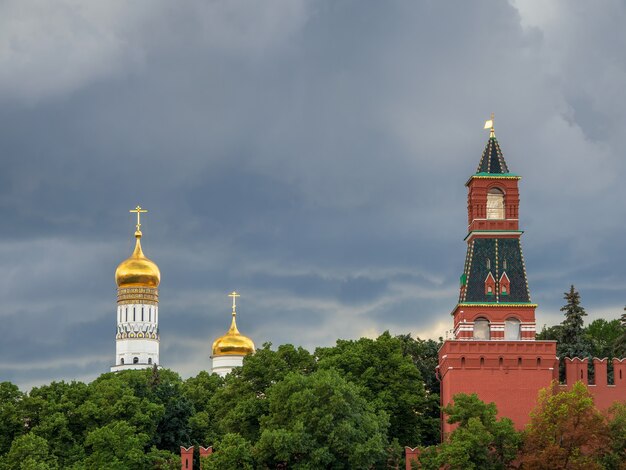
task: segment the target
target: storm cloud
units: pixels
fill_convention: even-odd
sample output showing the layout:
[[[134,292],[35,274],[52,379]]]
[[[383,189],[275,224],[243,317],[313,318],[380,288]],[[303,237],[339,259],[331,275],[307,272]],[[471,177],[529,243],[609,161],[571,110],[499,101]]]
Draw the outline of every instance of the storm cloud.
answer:
[[[488,136],[481,125],[495,111],[496,132],[510,170],[520,175],[522,245],[539,325],[559,322],[563,291],[575,283],[590,317],[616,318],[626,303],[626,254],[622,244],[626,205],[624,133],[626,122],[626,5],[617,1],[406,2],[277,0],[260,2],[192,1],[176,4],[163,0],[97,2],[10,0],[0,3],[0,326],[0,380],[11,380],[25,388],[52,380],[91,379],[110,368],[115,348],[115,267],[132,252],[134,221],[128,210],[139,203],[150,211],[142,221],[144,251],[161,269],[160,299],[161,363],[187,376],[209,368],[210,343],[228,329],[230,290],[240,290],[238,325],[257,343],[293,343],[309,348],[333,344],[336,339],[391,332],[437,337],[449,330],[465,253],[467,179],[475,170]]]

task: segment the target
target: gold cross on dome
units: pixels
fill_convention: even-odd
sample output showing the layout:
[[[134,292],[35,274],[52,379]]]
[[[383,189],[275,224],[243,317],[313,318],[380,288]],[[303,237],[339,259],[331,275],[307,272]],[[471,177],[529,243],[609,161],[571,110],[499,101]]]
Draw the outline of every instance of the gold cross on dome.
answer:
[[[233,315],[236,314],[236,298],[240,297],[240,293],[239,295],[236,291],[234,291],[227,296],[232,297],[233,304],[232,305],[232,309]]]
[[[147,210],[140,208],[142,207],[138,205],[135,209],[129,211],[129,212],[138,214],[137,215],[137,223],[136,225],[137,231],[140,231],[141,224],[140,221],[140,217],[141,213],[145,213],[148,211]]]

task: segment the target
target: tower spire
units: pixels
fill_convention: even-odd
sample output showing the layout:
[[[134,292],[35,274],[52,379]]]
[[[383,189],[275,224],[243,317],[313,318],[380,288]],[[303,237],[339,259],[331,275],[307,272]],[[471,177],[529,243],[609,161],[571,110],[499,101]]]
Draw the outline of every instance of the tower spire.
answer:
[[[491,119],[485,122],[484,129],[490,129],[490,136],[486,146],[483,152],[477,169],[475,174],[487,174],[491,175],[500,174],[509,174],[508,168],[498,142],[495,136],[495,120],[494,113],[491,113]]]

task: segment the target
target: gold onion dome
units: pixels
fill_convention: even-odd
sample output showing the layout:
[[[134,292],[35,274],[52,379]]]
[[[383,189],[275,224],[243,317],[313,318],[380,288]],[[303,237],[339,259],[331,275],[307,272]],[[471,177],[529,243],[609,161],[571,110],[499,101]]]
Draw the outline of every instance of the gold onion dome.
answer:
[[[116,283],[119,288],[132,287],[146,287],[157,288],[160,282],[160,272],[158,266],[144,255],[141,246],[141,231],[135,232],[136,242],[135,248],[131,256],[118,265],[115,274]]]
[[[247,355],[255,352],[255,347],[253,341],[249,338],[243,335],[238,331],[236,323],[236,308],[235,299],[240,295],[235,292],[228,295],[233,297],[233,303],[232,320],[231,325],[227,333],[214,341],[212,347],[212,356],[241,355]]]

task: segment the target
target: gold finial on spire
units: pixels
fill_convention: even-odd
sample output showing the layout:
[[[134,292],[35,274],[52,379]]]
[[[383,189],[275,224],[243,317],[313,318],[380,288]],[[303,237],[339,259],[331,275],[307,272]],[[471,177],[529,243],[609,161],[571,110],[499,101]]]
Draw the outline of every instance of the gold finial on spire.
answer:
[[[495,130],[494,125],[495,121],[494,114],[492,111],[491,115],[491,119],[486,121],[484,127],[484,129],[490,129],[490,138],[495,138]]]
[[[145,213],[148,211],[144,209],[143,210],[139,204],[135,209],[129,211],[129,212],[137,214],[137,218],[136,231],[135,235],[138,236],[137,235],[141,236],[141,235],[140,226],[141,228],[140,217],[141,213]]]
[[[232,308],[232,315],[235,316],[236,314],[236,298],[240,297],[240,293],[239,295],[236,291],[234,291],[227,296],[232,297],[232,303],[233,301]]]

